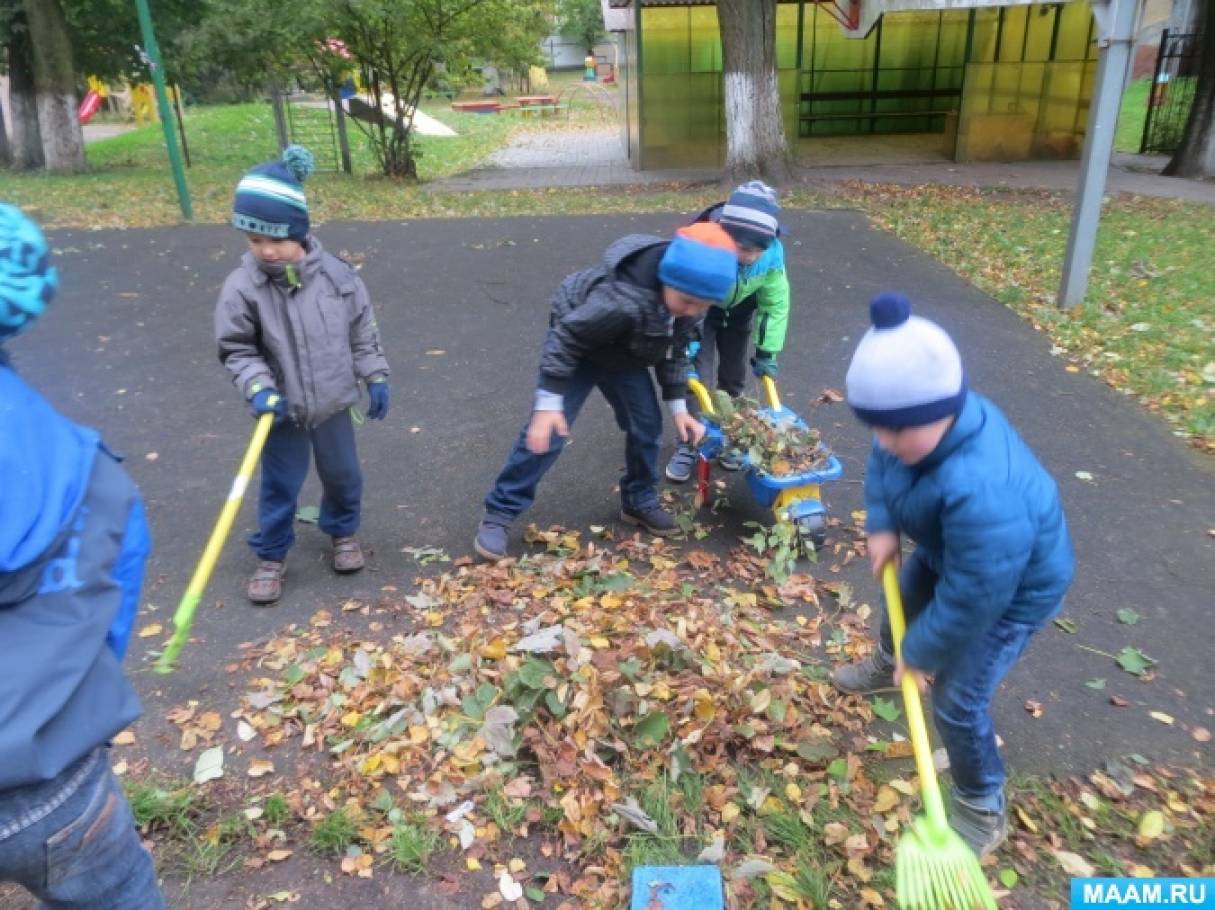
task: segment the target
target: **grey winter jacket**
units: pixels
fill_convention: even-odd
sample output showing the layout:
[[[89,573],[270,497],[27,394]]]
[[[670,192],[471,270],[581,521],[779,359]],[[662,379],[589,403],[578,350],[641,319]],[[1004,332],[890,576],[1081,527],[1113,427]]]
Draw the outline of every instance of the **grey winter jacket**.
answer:
[[[261,388],[274,388],[286,397],[292,420],[311,428],[359,402],[359,382],[385,376],[389,373],[368,291],[351,266],[324,251],[315,237],[308,237],[306,258],[298,265],[301,286],[291,289],[283,281],[270,278],[249,252],[244,255],[240,266],[229,275],[220,293],[215,312],[215,328],[219,358],[247,400]]]
[[[600,264],[567,276],[551,299],[550,328],[545,340],[540,366],[540,388],[546,391],[563,395],[568,381],[583,360],[608,370],[653,367],[665,401],[685,397],[689,367],[687,348],[699,326],[700,318],[674,318],[664,304],[656,270],[658,256],[651,255],[654,264],[653,273],[638,277],[636,269],[628,270],[626,261],[656,247],[664,248],[670,242],[654,236],[638,234],[623,237],[609,246]]]

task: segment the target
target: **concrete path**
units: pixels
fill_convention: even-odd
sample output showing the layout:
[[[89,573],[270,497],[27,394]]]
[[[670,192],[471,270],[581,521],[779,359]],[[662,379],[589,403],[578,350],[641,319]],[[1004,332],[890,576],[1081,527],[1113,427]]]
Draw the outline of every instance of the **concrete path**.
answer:
[[[1038,189],[1073,194],[1079,179],[1079,161],[1054,161],[957,163],[942,157],[937,147],[939,136],[915,137],[837,137],[816,141],[802,140],[798,148],[801,182],[828,191],[845,181],[915,185],[936,184],[987,188]],[[590,186],[638,186],[713,183],[720,179],[719,169],[633,170],[623,146],[618,127],[595,130],[553,130],[522,133],[477,168],[427,185],[433,191],[500,190]],[[1168,158],[1119,153],[1112,163],[1106,191],[1178,199],[1215,205],[1215,183],[1159,176]]]

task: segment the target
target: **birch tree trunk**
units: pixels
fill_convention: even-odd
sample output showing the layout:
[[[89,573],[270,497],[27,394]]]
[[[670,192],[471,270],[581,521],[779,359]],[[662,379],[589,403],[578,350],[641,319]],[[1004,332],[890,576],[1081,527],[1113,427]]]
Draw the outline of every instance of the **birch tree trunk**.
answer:
[[[22,23],[13,22],[8,48],[10,113],[12,118],[12,167],[17,170],[32,170],[42,168],[44,161],[38,119],[32,67],[32,54],[27,33]]]
[[[78,100],[72,50],[66,22],[59,0],[25,0],[26,15],[33,48],[33,65],[39,124],[46,169],[54,173],[79,173],[86,170],[82,129],[77,116]]]
[[[781,110],[775,51],[776,0],[716,0],[723,54],[723,73],[726,131],[725,179],[735,182],[762,177],[770,183],[785,183],[790,177],[790,158]]]
[[[1215,0],[1206,0],[1204,22],[1200,27],[1203,33],[1194,101],[1179,148],[1163,171],[1164,175],[1194,178],[1215,177]]]

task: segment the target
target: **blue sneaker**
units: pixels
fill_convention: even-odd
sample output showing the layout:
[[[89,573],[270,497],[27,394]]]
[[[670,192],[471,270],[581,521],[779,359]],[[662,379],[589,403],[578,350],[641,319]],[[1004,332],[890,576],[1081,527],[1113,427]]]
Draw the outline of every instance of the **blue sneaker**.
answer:
[[[697,452],[693,446],[685,444],[679,444],[665,469],[665,475],[667,479],[675,483],[684,483],[690,479],[696,464]]]
[[[739,471],[743,468],[745,463],[743,454],[737,450],[723,450],[719,455],[717,460],[720,467],[724,470],[730,472],[735,472]]]
[[[474,541],[474,549],[479,556],[490,562],[497,562],[507,556],[507,534],[510,522],[506,518],[488,514],[480,521]]]

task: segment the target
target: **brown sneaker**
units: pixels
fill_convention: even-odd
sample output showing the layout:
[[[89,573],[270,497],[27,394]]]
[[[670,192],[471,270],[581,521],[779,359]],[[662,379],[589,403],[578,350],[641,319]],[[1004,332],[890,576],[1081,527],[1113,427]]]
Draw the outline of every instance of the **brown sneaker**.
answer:
[[[247,596],[253,604],[261,606],[273,604],[280,599],[282,592],[282,584],[285,573],[285,563],[280,561],[261,560],[247,585]]]
[[[356,572],[364,568],[365,564],[365,559],[359,543],[355,537],[333,538],[333,568],[337,573],[344,574]]]

